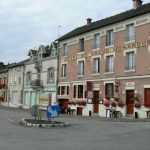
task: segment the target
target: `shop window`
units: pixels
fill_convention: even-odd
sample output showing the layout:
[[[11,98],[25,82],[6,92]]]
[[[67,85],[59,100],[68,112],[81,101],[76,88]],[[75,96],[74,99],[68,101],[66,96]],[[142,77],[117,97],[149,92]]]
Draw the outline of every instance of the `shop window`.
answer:
[[[78,85],[78,98],[83,98],[83,85]]]
[[[77,86],[75,84],[74,86],[74,98],[76,98],[76,90]]]
[[[65,86],[61,86],[61,95],[65,95]]]

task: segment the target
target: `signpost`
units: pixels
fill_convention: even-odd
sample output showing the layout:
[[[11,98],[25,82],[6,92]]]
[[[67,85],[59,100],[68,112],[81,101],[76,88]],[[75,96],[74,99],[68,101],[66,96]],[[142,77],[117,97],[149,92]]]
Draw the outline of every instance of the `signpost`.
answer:
[[[60,107],[57,105],[49,105],[47,108],[47,118],[58,118],[59,116]]]

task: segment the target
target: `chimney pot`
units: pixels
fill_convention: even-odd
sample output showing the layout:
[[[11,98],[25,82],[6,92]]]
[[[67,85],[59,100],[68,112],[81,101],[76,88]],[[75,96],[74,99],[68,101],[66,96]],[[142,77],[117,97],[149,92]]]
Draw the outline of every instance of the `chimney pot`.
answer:
[[[142,6],[143,1],[141,0],[133,0],[133,9],[137,9],[138,7]]]
[[[92,21],[92,19],[91,18],[87,18],[87,25],[90,25]]]

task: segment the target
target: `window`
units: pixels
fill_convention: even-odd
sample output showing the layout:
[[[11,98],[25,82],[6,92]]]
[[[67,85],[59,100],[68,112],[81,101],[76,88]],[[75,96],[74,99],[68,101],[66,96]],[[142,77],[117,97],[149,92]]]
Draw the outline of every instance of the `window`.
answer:
[[[126,26],[126,39],[127,43],[129,41],[131,41],[135,40],[135,35],[134,24],[130,24]]]
[[[17,82],[17,77],[18,76],[14,75],[14,84],[18,83]]]
[[[0,84],[2,84],[2,78],[0,78]]]
[[[100,34],[95,34],[94,37],[94,49],[100,48]]]
[[[79,40],[79,52],[84,52],[84,38],[83,38]]]
[[[79,61],[78,64],[78,75],[84,75],[84,61]]]
[[[50,81],[54,81],[54,68],[49,68],[47,74],[47,80]]]
[[[74,86],[74,98],[76,98],[76,90],[77,86],[75,84]]]
[[[27,72],[26,80],[28,84],[31,80],[31,72]]]
[[[62,72],[61,76],[64,77],[66,77],[67,65],[68,64],[62,64]]]
[[[65,95],[65,86],[61,86],[61,95]]]
[[[110,46],[114,44],[114,31],[112,30],[108,30],[106,34],[106,46]]]
[[[83,85],[78,85],[78,98],[83,98]]]
[[[10,84],[14,83],[13,82],[13,78],[14,77],[10,76]]]
[[[135,69],[135,52],[133,51],[131,52],[127,52],[126,55],[126,65],[125,70],[131,70]]]
[[[58,95],[66,95],[64,96],[69,95],[69,86],[59,86],[58,89]]]
[[[63,56],[67,56],[67,44],[63,44]]]
[[[94,58],[93,61],[93,73],[96,74],[100,72],[100,58]]]
[[[56,49],[53,48],[51,51],[50,56],[52,57],[56,56]]]
[[[4,76],[4,84],[6,84],[7,80],[6,76],[5,78]]]
[[[21,74],[19,77],[19,84],[21,84]]]
[[[114,64],[114,60],[113,55],[109,56],[106,56],[106,72],[113,72]]]
[[[105,96],[110,97],[108,98],[113,98],[114,96],[114,87],[113,83],[109,83],[105,85]]]

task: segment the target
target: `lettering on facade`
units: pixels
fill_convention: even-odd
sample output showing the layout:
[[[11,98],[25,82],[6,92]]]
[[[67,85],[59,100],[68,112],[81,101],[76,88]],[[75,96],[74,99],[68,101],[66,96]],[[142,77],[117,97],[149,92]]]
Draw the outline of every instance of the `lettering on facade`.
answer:
[[[119,46],[114,48],[108,48],[98,51],[94,51],[82,54],[78,54],[77,56],[66,57],[64,60],[64,62],[73,61],[79,59],[87,58],[92,56],[103,55],[108,53],[117,52],[118,52],[130,49],[136,48],[145,47],[150,45],[150,40],[145,40],[147,41],[135,42],[131,43],[122,45],[123,46]]]
[[[135,84],[135,82],[126,82],[126,86],[129,87],[133,87]]]

